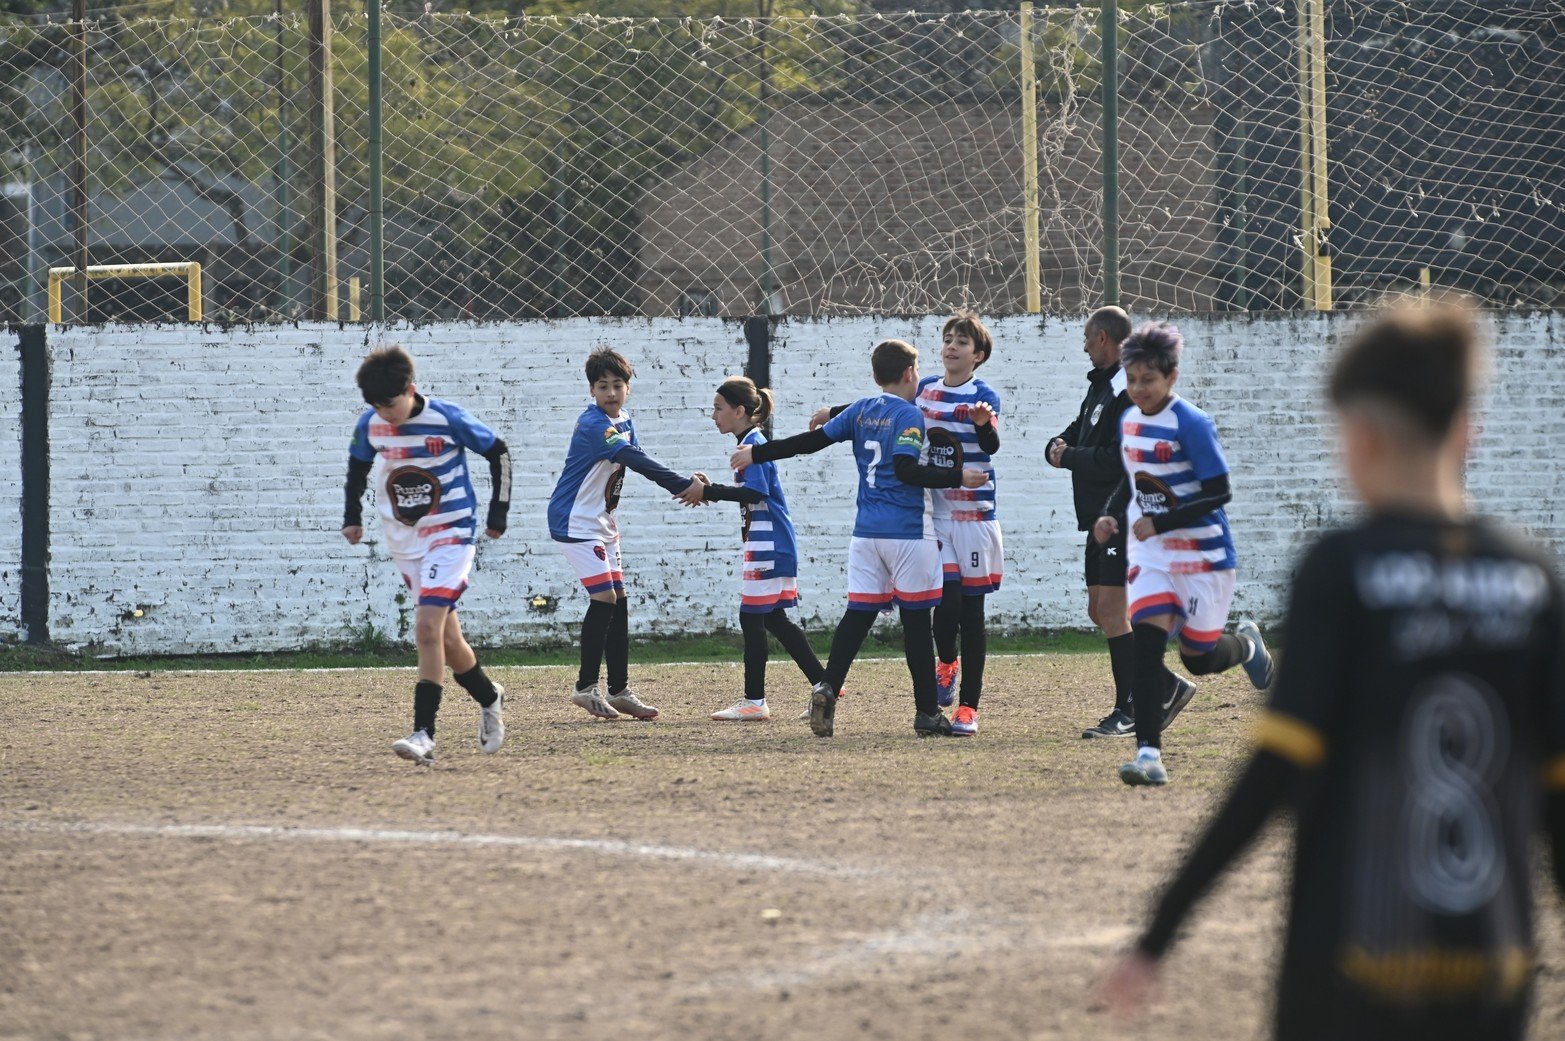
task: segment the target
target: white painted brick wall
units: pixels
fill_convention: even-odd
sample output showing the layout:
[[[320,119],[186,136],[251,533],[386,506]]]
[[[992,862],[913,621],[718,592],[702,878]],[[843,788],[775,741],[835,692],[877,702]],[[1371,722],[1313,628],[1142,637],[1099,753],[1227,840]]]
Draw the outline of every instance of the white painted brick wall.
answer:
[[[53,333],[51,630],[58,640],[114,653],[272,650],[345,640],[371,627],[397,638],[407,630],[396,577],[371,523],[369,546],[347,547],[338,531],[348,435],[359,408],[352,373],[368,345],[364,330],[306,325],[248,330],[124,327]],[[748,351],[738,322],[695,320],[579,320],[494,326],[448,325],[390,331],[419,358],[421,389],[463,404],[497,429],[514,448],[515,496],[510,533],[480,547],[472,588],[464,598],[464,626],[480,643],[571,641],[585,598],[548,537],[543,515],[575,416],[587,401],[581,361],[600,342],[626,351],[638,369],[630,404],[645,449],[679,470],[703,469],[724,481],[728,446],[706,416],[721,376],[742,371]],[[1350,516],[1334,477],[1320,384],[1327,351],[1352,324],[1344,315],[1182,319],[1189,347],[1179,389],[1215,416],[1236,477],[1232,515],[1241,563],[1238,609],[1275,619],[1292,560],[1311,532]],[[1070,420],[1086,386],[1079,321],[1017,316],[995,322],[997,354],[982,372],[1004,398],[999,502],[1008,550],[1006,586],[991,602],[991,618],[1007,627],[1087,626],[1081,582],[1082,534],[1075,531],[1067,474],[1042,464],[1042,446]],[[1558,314],[1517,314],[1488,320],[1497,342],[1495,384],[1471,478],[1475,497],[1486,509],[1565,549],[1565,490],[1552,455],[1565,438],[1562,326]],[[731,503],[690,511],[671,505],[663,490],[631,473],[620,511],[635,632],[709,631],[737,625],[737,515]],[[930,369],[941,319],[794,320],[772,346],[779,436],[802,429],[812,408],[871,392],[868,350],[877,339],[898,335],[925,347]],[[780,464],[801,538],[805,621],[820,628],[840,616],[856,479],[846,446]],[[15,378],[0,370],[0,409],[15,412]],[[543,615],[528,606],[535,593],[557,598],[559,611]]]
[[[21,470],[20,361],[19,336],[14,332],[6,332],[0,339],[6,346],[0,354],[0,461],[0,544],[0,642],[22,637],[20,619],[21,579]]]

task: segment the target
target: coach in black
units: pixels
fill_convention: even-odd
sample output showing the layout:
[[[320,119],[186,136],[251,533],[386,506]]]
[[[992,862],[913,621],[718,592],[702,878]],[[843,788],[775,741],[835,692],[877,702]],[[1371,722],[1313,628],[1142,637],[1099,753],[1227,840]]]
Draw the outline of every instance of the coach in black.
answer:
[[[1083,731],[1083,738],[1133,735],[1135,731],[1130,690],[1134,667],[1132,630],[1127,618],[1125,524],[1109,543],[1098,544],[1089,531],[1125,475],[1119,452],[1121,416],[1130,404],[1119,362],[1119,345],[1132,331],[1130,318],[1122,308],[1110,306],[1093,311],[1084,326],[1084,350],[1094,366],[1087,376],[1090,386],[1075,420],[1050,442],[1046,454],[1050,465],[1071,471],[1077,528],[1085,533],[1085,574],[1089,616],[1107,637],[1116,692],[1114,709],[1097,724]]]

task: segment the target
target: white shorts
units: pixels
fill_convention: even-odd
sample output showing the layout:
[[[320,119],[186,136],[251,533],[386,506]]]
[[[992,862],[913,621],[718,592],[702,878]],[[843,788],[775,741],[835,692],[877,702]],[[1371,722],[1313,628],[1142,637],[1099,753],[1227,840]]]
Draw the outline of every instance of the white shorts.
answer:
[[[768,613],[777,609],[788,609],[796,607],[798,602],[797,580],[794,576],[780,577],[750,578],[748,571],[741,584],[741,613]]]
[[[590,540],[578,542],[555,542],[590,596],[611,590],[622,595],[624,590],[619,541],[608,542]]]
[[[1003,575],[1003,543],[998,521],[961,521],[936,519],[934,531],[940,550],[944,583],[961,582],[964,595],[984,595],[999,591]]]
[[[942,594],[939,551],[933,539],[893,539],[853,537],[850,542],[848,561],[849,609],[888,610],[893,606],[917,609],[931,608],[938,604]]]
[[[440,606],[454,609],[458,600],[469,584],[468,578],[475,556],[475,546],[471,544],[450,543],[435,546],[421,556],[393,556],[393,560],[418,606]]]
[[[1175,628],[1182,647],[1193,653],[1203,653],[1212,649],[1225,628],[1236,584],[1236,571],[1232,569],[1176,574],[1132,565],[1127,573],[1128,611],[1132,624],[1160,614],[1174,613],[1178,620]]]

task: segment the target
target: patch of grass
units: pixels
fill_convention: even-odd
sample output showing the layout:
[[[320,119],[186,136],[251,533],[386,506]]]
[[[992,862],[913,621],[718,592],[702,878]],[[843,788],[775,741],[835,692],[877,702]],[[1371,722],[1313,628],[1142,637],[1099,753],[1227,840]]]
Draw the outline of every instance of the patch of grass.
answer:
[[[259,654],[216,654],[106,658],[54,648],[25,645],[0,646],[0,672],[109,670],[146,671],[416,667],[416,651],[391,641],[380,631],[356,633],[363,638],[341,646]],[[740,634],[724,632],[699,636],[655,637],[639,639],[632,648],[632,663],[651,665],[685,661],[714,662],[743,660]],[[1074,630],[1032,630],[988,635],[988,654],[1053,653],[1103,653],[1105,645],[1101,633]],[[579,653],[574,643],[519,647],[479,648],[480,660],[487,666],[542,665],[576,665]],[[888,626],[874,629],[861,654],[870,657],[897,657],[902,651],[900,627]],[[811,642],[823,661],[829,652],[831,631],[812,631]],[[773,657],[784,654],[774,646]]]

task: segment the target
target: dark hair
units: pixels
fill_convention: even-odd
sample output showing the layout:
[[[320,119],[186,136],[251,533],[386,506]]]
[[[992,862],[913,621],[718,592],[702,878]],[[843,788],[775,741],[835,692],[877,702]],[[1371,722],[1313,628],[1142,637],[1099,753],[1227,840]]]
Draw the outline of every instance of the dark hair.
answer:
[[[960,311],[947,320],[942,328],[942,339],[953,331],[965,335],[973,342],[976,354],[981,352],[981,356],[976,358],[975,369],[991,357],[993,348],[992,336],[975,313]]]
[[[1478,334],[1470,312],[1459,306],[1441,305],[1433,307],[1393,309],[1360,328],[1335,364],[1329,380],[1329,398],[1339,410],[1367,399],[1392,407],[1433,443],[1444,438],[1473,393],[1481,350]]]
[[[1135,364],[1148,364],[1166,376],[1178,369],[1183,344],[1182,336],[1173,324],[1165,322],[1151,322],[1142,324],[1120,342],[1120,362],[1123,368]]]
[[[357,370],[356,381],[365,401],[373,407],[387,404],[403,394],[412,386],[414,377],[414,362],[410,354],[401,346],[387,345],[368,354]]]
[[[897,383],[909,366],[916,364],[918,352],[912,345],[900,340],[888,339],[877,344],[872,350],[872,369],[876,383],[881,386],[885,386]]]
[[[1102,331],[1116,344],[1122,343],[1132,332],[1131,319],[1126,311],[1116,306],[1106,306],[1094,310],[1089,316],[1086,323],[1086,331],[1089,335],[1095,331]]]
[[[754,425],[759,426],[767,422],[774,410],[774,401],[772,391],[767,388],[758,388],[750,377],[734,376],[726,379],[719,387],[717,393],[721,396],[732,406],[743,408]]]
[[[606,376],[616,376],[628,383],[634,378],[634,369],[630,362],[623,355],[609,347],[600,347],[592,352],[586,360],[585,367],[586,379],[592,385]]]

